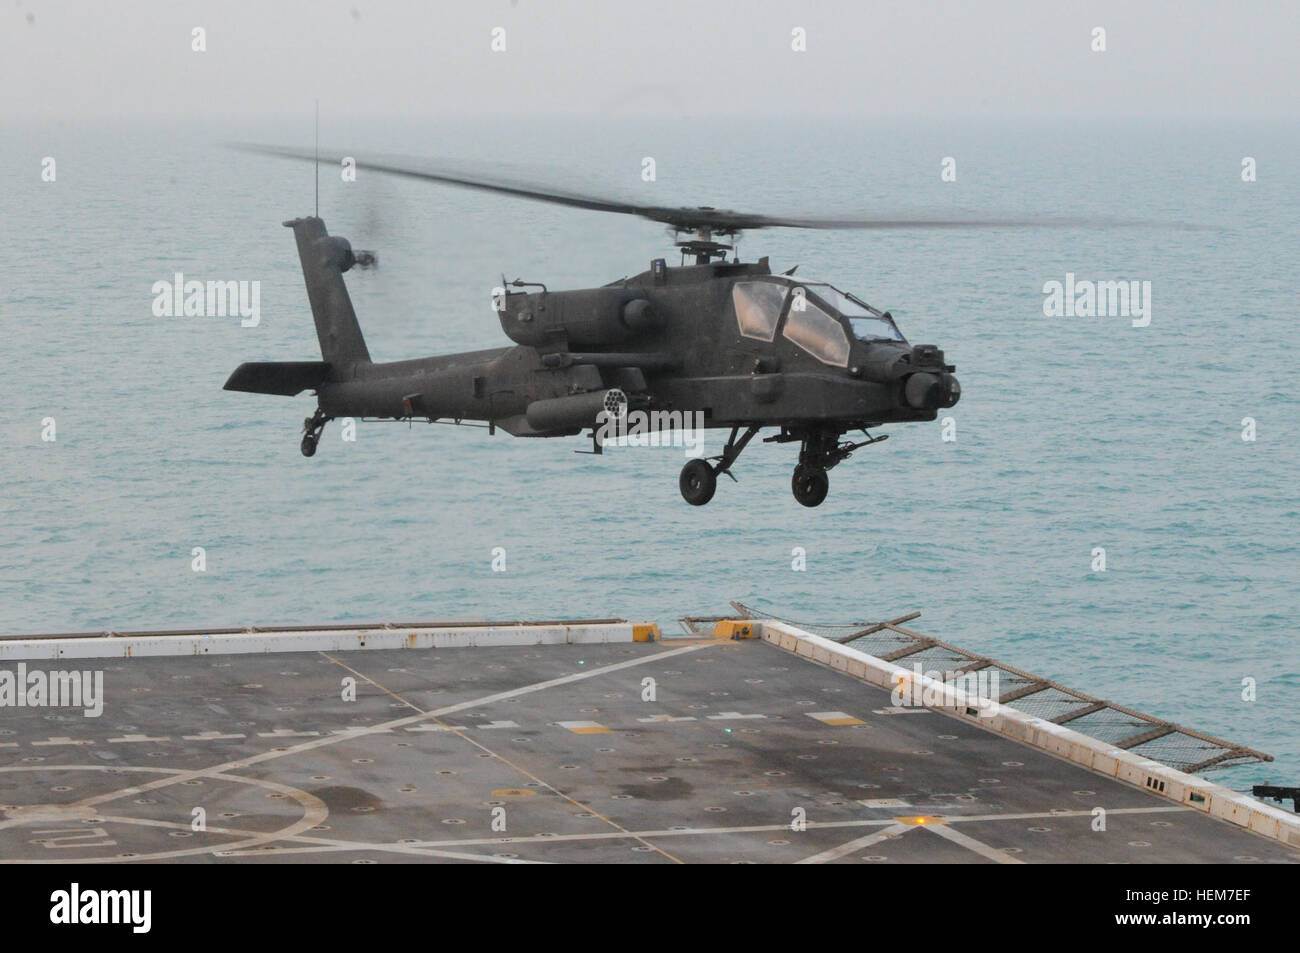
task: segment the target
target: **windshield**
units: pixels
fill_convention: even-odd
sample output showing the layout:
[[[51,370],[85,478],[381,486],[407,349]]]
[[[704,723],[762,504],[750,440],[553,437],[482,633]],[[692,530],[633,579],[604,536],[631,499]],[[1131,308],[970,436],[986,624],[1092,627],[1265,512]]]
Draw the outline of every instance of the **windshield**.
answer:
[[[869,310],[851,299],[846,295],[828,284],[822,283],[806,283],[802,286],[819,296],[846,317],[863,316],[873,316]]]
[[[853,329],[853,336],[860,341],[902,341],[902,334],[894,322],[838,289],[822,281],[805,281],[800,284],[846,317]]]
[[[895,341],[902,342],[904,338],[892,321],[884,317],[870,316],[866,317],[850,316],[849,320],[855,337],[863,341]]]
[[[813,299],[805,299],[799,295],[792,302],[783,332],[784,336],[824,363],[836,366],[847,366],[850,350],[850,343],[840,322]]]
[[[769,342],[773,340],[787,291],[781,286],[770,282],[739,282],[733,286],[732,296],[740,332],[743,336]]]
[[[830,285],[820,281],[798,282],[786,279],[823,300],[841,315],[848,319],[855,337],[863,341],[904,341],[903,336],[891,319],[879,314]]]

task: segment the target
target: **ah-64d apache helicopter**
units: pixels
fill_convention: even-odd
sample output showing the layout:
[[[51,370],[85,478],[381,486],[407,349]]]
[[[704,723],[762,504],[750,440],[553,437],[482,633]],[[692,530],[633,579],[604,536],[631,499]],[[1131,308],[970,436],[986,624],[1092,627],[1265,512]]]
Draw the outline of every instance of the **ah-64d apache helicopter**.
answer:
[[[319,216],[284,222],[293,228],[323,357],[322,361],[244,363],[227,379],[226,390],[291,396],[314,388],[318,409],[305,421],[301,452],[312,457],[325,422],[337,417],[475,421],[525,437],[573,436],[591,427],[595,452],[601,451],[598,428],[608,415],[631,408],[694,411],[705,427],[731,429],[721,456],[687,461],[678,480],[682,496],[693,506],[713,498],[719,473],[729,475],[741,452],[763,427],[778,429],[766,442],[796,442],[801,446],[791,485],[797,502],[813,508],[826,499],[829,470],[860,448],[887,438],[866,431],[887,423],[935,420],[938,410],[956,405],[961,388],[938,346],[909,344],[889,315],[826,283],[772,274],[766,256],[751,264],[725,258],[733,246],[715,240],[759,228],[907,228],[1064,224],[1064,220],[819,219],[774,217],[709,208],[646,206],[423,168],[400,159],[356,163],[366,169],[592,210],[638,215],[694,236],[675,245],[695,263],[674,268],[657,258],[646,271],[593,289],[558,291],[517,279],[497,290],[499,320],[513,347],[381,363],[371,361],[342,275],[355,265],[374,262],[371,254],[353,251],[347,239],[329,235]],[[312,152],[255,147],[258,151],[310,161]]]

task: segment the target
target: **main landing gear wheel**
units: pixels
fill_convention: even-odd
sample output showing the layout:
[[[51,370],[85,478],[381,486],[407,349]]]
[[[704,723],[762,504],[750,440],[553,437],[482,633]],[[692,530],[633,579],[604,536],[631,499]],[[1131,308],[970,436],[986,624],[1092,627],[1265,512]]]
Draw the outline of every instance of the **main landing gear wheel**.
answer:
[[[731,434],[721,455],[706,459],[693,459],[684,466],[679,479],[679,489],[687,502],[696,506],[704,505],[712,499],[716,490],[717,478],[722,473],[736,481],[730,469],[749,442],[760,430],[759,425],[749,425],[741,435],[740,424],[732,427]],[[718,460],[715,465],[708,460]]]
[[[306,457],[311,457],[315,454],[317,447],[317,437],[312,433],[307,433],[302,439],[300,447],[302,455]]]
[[[704,459],[691,459],[682,469],[679,479],[679,488],[684,499],[689,503],[696,506],[704,505],[712,499],[716,490],[717,477],[713,467]]]
[[[829,483],[826,470],[822,468],[800,464],[795,469],[792,481],[792,491],[797,501],[805,507],[816,507],[824,501],[828,493]]]

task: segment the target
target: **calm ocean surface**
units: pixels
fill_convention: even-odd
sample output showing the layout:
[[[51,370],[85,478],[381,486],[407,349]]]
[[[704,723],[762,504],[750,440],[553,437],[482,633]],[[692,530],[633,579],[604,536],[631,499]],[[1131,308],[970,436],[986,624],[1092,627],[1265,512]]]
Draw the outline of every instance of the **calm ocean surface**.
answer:
[[[677,493],[681,449],[611,449],[602,457],[575,455],[583,440],[525,441],[466,427],[362,423],[352,444],[330,423],[314,460],[298,454],[299,430],[313,400],[225,393],[220,386],[240,361],[320,359],[292,236],[279,222],[313,210],[310,167],[220,149],[230,139],[309,145],[311,121],[236,125],[65,123],[0,125],[0,229],[7,258],[0,290],[6,361],[0,380],[0,630],[4,633],[361,620],[623,616],[674,625],[680,615],[721,613],[732,598],[808,623],[872,620],[923,610],[918,629],[1105,698],[1276,754],[1277,763],[1219,774],[1225,784],[1300,783],[1300,548],[1297,288],[1300,284],[1300,132],[1284,124],[635,122],[605,124],[335,123],[324,120],[322,144],[514,167],[539,180],[651,202],[818,214],[970,211],[1163,218],[1213,226],[1207,229],[747,233],[740,252],[831,282],[893,312],[909,341],[942,345],[963,386],[955,444],[941,441],[939,423],[903,425],[832,472],[829,501],[809,511],[791,497],[792,447],[754,443],[708,507],[690,508]],[[320,212],[332,231],[380,254],[381,270],[348,278],[372,356],[387,360],[506,345],[488,298],[503,272],[558,289],[594,286],[641,270],[671,249],[661,226],[368,175],[349,185],[325,167]],[[238,318],[154,318],[151,285],[180,271],[188,278],[261,281],[261,326],[243,329]],[[1042,285],[1072,272],[1080,279],[1152,282],[1151,326],[1133,329],[1128,318],[1045,318]],[[1242,156],[1257,159],[1258,182],[1240,181]],[[41,157],[56,157],[57,182],[40,181]],[[957,182],[940,182],[942,157],[957,159]],[[656,158],[657,182],[640,181],[642,157]],[[207,572],[190,571],[194,546],[206,548]],[[1107,572],[1090,571],[1095,546],[1106,548]],[[41,441],[44,417],[56,418],[57,442]],[[496,546],[506,548],[507,572],[490,570]],[[791,571],[793,548],[806,549],[807,571]],[[1257,419],[1257,441],[1241,440],[1245,416]],[[1255,679],[1256,701],[1242,701],[1244,678]]]

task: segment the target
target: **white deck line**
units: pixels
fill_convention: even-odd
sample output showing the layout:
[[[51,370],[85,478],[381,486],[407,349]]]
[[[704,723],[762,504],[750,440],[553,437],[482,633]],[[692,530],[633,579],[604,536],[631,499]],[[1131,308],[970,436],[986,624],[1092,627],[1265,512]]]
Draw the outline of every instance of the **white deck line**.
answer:
[[[540,625],[373,628],[177,635],[138,634],[127,637],[107,636],[58,639],[0,640],[0,661],[80,659],[301,652],[409,649],[606,643],[634,641],[632,623],[584,623]]]
[[[925,706],[1050,753],[1095,772],[1134,785],[1150,793],[1241,826],[1292,847],[1300,848],[1300,816],[1205,780],[1113,746],[1064,726],[1031,716],[1012,707],[981,699],[977,703],[954,685],[917,675],[914,671],[781,622],[754,620],[760,638],[781,648],[887,690],[918,688],[938,703]],[[983,706],[983,714],[967,714],[968,710]]]

